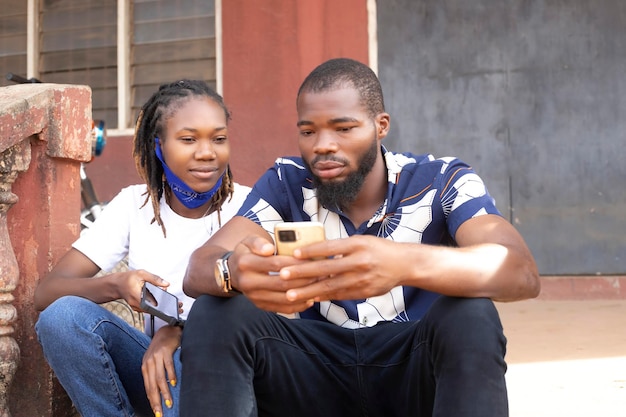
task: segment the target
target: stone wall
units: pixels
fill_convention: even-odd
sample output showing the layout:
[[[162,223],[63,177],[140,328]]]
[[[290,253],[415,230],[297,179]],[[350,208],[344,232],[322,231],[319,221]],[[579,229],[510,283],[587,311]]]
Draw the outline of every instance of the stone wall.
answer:
[[[33,306],[32,295],[39,279],[43,277],[64,253],[79,233],[80,197],[79,166],[91,158],[91,91],[88,87],[50,84],[27,84],[0,88],[0,416],[68,416],[72,413],[69,400],[46,364],[34,331],[37,314]]]

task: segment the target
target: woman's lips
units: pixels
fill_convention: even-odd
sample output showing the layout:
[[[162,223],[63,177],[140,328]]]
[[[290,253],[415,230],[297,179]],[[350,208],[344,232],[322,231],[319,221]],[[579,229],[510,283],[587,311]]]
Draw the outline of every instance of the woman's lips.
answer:
[[[216,175],[217,169],[218,168],[200,168],[198,169],[192,169],[189,171],[192,176],[198,179],[202,180],[206,180],[210,179]]]

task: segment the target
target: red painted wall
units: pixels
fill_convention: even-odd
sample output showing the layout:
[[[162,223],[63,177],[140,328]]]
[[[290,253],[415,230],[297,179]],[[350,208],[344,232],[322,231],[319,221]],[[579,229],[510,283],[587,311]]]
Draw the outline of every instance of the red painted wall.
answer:
[[[226,103],[232,112],[232,120],[229,129],[232,146],[231,156],[233,173],[237,181],[250,185],[269,167],[278,156],[299,154],[297,147],[295,99],[300,83],[315,66],[328,59],[338,57],[349,57],[368,63],[367,0],[229,0],[222,2],[223,48],[223,92]]]

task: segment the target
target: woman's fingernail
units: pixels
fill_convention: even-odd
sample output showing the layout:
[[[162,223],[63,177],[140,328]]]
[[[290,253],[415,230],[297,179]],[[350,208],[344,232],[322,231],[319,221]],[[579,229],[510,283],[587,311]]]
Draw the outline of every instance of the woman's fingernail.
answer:
[[[176,386],[176,381],[177,383],[176,379],[174,379],[170,380],[171,387],[172,385],[173,387]]]
[[[172,408],[172,401],[168,399],[164,401],[166,402],[165,403],[168,408]]]
[[[160,411],[155,411],[155,417],[162,417],[162,415]]]

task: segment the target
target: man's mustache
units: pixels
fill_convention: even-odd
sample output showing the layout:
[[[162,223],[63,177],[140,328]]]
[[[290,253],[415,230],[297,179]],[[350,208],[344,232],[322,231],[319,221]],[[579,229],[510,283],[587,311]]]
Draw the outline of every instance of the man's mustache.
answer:
[[[336,162],[341,164],[348,165],[348,161],[347,160],[342,158],[338,158],[332,155],[319,155],[315,157],[314,158],[310,164],[312,166],[319,162],[330,162],[328,161]]]

